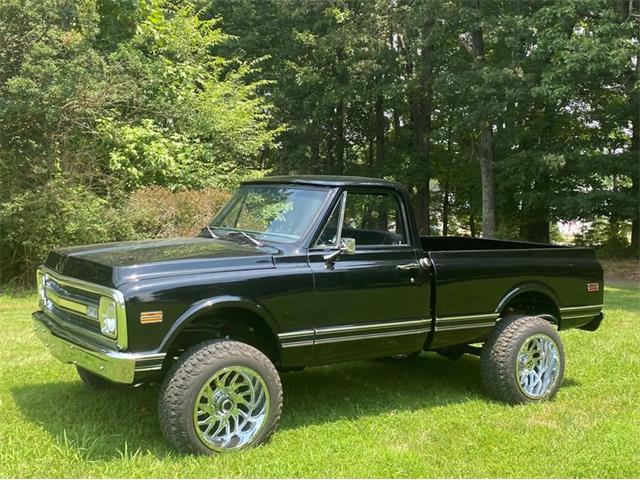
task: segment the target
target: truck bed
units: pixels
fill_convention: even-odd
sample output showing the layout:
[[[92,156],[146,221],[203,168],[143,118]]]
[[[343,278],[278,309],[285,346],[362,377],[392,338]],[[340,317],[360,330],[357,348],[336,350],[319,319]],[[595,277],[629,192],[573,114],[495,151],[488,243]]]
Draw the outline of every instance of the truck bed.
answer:
[[[500,250],[527,249],[556,249],[569,248],[551,244],[504,240],[454,236],[420,236],[422,247],[425,251],[437,251]]]
[[[587,325],[600,314],[603,301],[603,277],[601,268],[591,248],[578,248],[526,242],[459,237],[421,237],[421,244],[433,263],[432,294],[432,314],[435,319],[434,335],[431,344],[431,348],[454,343],[468,343],[487,334],[495,322],[520,298],[537,305],[538,311],[525,312],[532,314],[548,314],[561,330]]]

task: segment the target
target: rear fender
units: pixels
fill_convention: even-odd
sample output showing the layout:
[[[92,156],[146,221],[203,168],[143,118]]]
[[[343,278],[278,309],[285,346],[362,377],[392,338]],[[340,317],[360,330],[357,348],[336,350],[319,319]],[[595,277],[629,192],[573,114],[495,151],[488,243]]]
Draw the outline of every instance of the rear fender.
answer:
[[[555,306],[556,312],[549,312],[541,316],[557,324],[559,320],[559,314],[558,316],[560,302],[554,290],[546,284],[539,282],[528,282],[514,287],[507,292],[496,307],[494,311],[500,314],[513,299],[522,294],[530,292],[543,294],[551,300]]]

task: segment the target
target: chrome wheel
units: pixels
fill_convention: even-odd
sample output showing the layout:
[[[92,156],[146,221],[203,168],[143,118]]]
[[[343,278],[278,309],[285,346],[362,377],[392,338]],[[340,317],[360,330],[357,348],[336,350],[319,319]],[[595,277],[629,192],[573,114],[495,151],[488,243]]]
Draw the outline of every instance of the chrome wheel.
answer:
[[[242,448],[252,442],[259,434],[266,423],[270,404],[269,393],[264,380],[259,374],[250,368],[238,366],[222,368],[206,381],[197,396],[194,408],[194,421],[196,433],[204,444],[210,449],[218,451]]]
[[[519,350],[516,360],[516,375],[519,387],[523,394],[532,399],[538,399],[543,397],[549,393],[558,379],[560,370],[560,357],[558,347],[552,338],[544,334],[537,334],[527,338]]]

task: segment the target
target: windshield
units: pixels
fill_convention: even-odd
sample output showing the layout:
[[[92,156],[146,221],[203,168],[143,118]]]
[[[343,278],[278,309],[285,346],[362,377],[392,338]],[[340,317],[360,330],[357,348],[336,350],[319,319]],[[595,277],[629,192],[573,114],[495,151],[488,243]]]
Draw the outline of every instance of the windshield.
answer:
[[[286,187],[274,185],[247,185],[240,188],[225,207],[213,220],[209,225],[216,235],[223,236],[236,232],[242,232],[260,240],[287,243],[293,243],[299,240],[311,223],[328,194],[328,190],[304,187]]]

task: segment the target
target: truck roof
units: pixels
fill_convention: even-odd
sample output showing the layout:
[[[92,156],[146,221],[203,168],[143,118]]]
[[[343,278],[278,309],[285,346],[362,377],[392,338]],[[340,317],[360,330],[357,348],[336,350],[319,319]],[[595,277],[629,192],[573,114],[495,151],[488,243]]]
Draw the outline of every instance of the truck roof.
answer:
[[[294,176],[272,176],[254,180],[243,182],[243,184],[299,184],[321,186],[331,187],[350,186],[373,186],[399,188],[399,184],[395,182],[377,178],[354,176],[322,175],[298,175]]]

